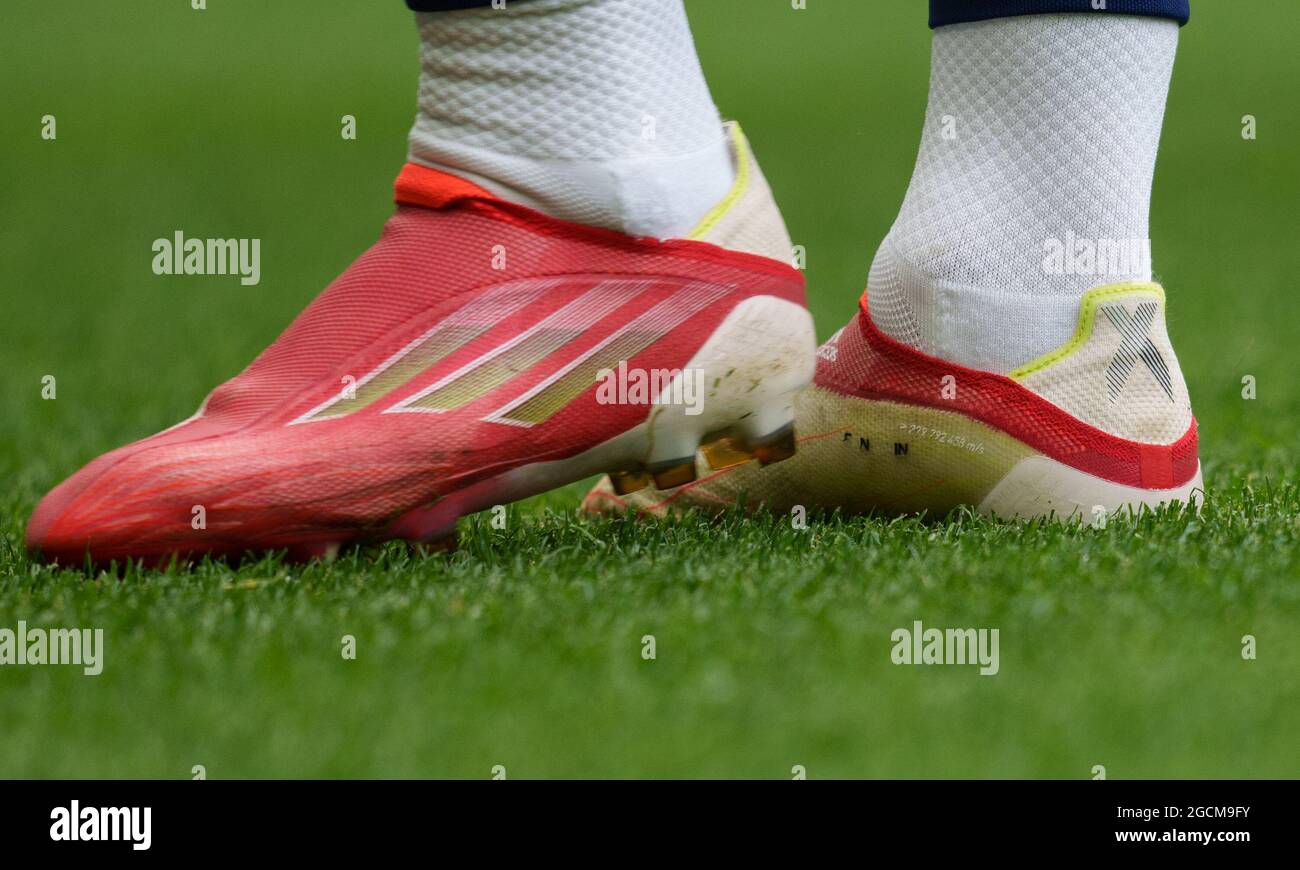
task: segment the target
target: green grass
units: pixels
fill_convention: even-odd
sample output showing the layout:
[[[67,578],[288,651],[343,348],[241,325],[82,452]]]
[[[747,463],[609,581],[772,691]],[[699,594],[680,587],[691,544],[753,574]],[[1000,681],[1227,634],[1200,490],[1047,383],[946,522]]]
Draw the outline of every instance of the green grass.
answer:
[[[803,532],[771,517],[648,523],[578,519],[579,485],[512,508],[504,531],[472,518],[454,556],[415,557],[400,546],[350,553],[330,565],[286,566],[276,559],[111,577],[36,566],[21,551],[23,526],[40,494],[97,454],[187,417],[209,388],[236,372],[378,233],[413,111],[417,40],[401,4],[212,2],[204,13],[177,2],[132,3],[129,9],[10,0],[1,32],[0,282],[6,314],[0,350],[0,625],[103,627],[106,668],[95,678],[71,668],[0,667],[0,776],[187,776],[197,763],[211,776],[488,776],[499,763],[513,776],[786,776],[799,763],[813,776],[1087,776],[1101,763],[1109,776],[1300,776],[1300,378],[1296,373],[1300,116],[1293,111],[1300,9],[1291,2],[1199,3],[1182,39],[1152,207],[1156,267],[1170,291],[1171,327],[1200,417],[1209,500],[1201,517],[1172,513],[1095,529],[997,524],[966,514],[935,521],[818,517]],[[847,319],[907,183],[926,95],[928,33],[920,5],[821,0],[796,13],[785,0],[696,0],[691,7],[702,57],[721,108],[744,121],[808,259],[812,303],[823,336]],[[190,236],[261,237],[263,282],[152,276],[150,242],[180,227]],[[1001,673],[892,665],[890,632],[912,624],[999,628]],[[361,138],[340,140],[339,116],[356,114]],[[58,116],[58,140],[38,137],[43,114]],[[1259,140],[1241,140],[1240,118],[1258,117]],[[57,377],[57,400],[41,400],[41,378]],[[1258,659],[1242,660],[1241,638],[1257,638]],[[341,658],[343,635],[357,638],[357,660]],[[642,660],[642,636],[655,635],[657,659]],[[1257,378],[1258,399],[1242,400],[1244,375]]]

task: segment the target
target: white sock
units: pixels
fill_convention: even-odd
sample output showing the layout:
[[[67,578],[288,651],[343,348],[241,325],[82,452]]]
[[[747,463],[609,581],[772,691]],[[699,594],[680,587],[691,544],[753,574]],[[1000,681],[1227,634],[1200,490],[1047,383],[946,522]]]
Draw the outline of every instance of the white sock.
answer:
[[[529,0],[497,8],[417,14],[422,60],[418,116],[409,138],[410,160],[464,176],[499,195],[565,219],[663,239],[686,234],[730,189],[734,172],[729,148],[697,57],[682,0]]]
[[[1005,373],[1067,342],[1077,325],[1079,297],[1092,287],[1124,280],[1150,280],[1148,213],[1154,164],[1178,36],[1177,23],[1157,18],[1076,13],[1020,16],[940,27],[934,31],[929,101],[918,159],[901,212],[877,253],[867,288],[872,318],[884,332],[927,353],[971,367]],[[1078,257],[1052,257],[1069,244],[1085,255],[1090,241],[1108,246],[1092,266]]]

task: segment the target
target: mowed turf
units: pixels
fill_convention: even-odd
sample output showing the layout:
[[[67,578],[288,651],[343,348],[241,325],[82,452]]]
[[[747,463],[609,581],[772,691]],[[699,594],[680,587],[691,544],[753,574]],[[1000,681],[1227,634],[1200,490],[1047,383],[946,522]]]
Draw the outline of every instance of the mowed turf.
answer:
[[[0,273],[4,318],[0,343],[0,626],[103,628],[104,672],[92,678],[71,667],[0,667],[0,776],[189,776],[197,764],[211,776],[489,776],[501,764],[510,776],[792,776],[957,776],[1112,777],[1300,776],[1300,567],[1298,221],[1296,3],[1197,3],[1181,44],[1154,191],[1155,267],[1170,292],[1170,323],[1199,415],[1209,500],[1201,517],[1172,513],[1092,529],[990,522],[970,515],[931,519],[815,518],[801,531],[786,516],[642,523],[578,518],[579,485],[510,509],[504,530],[474,517],[455,555],[420,557],[397,545],[346,554],[333,564],[292,567],[274,559],[117,576],[53,570],[27,561],[22,530],[39,495],[97,454],[187,417],[211,387],[236,373],[379,232],[414,111],[417,37],[401,3],[210,1],[201,13],[180,2],[137,2],[126,8],[9,0],[0,32]],[[847,320],[907,184],[926,100],[929,37],[922,4],[817,0],[798,12],[783,0],[696,0],[689,8],[719,107],[745,123],[807,258],[811,299],[823,337]],[[231,277],[157,277],[150,271],[154,238],[260,237],[263,279],[250,287]],[[893,665],[890,632],[920,619],[927,626],[999,629],[1000,671]],[[357,117],[356,142],[338,135],[345,114]],[[39,137],[45,114],[57,117],[57,140]],[[1258,139],[1241,138],[1245,114],[1256,116]],[[56,378],[57,399],[42,399],[44,376]],[[341,656],[344,635],[356,638],[356,660]],[[1254,636],[1257,658],[1242,658],[1245,635]]]

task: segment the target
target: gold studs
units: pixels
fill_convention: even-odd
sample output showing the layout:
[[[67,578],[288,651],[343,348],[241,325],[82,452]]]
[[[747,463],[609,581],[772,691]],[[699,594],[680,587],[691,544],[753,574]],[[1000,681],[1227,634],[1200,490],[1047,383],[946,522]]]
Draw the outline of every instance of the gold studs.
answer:
[[[646,488],[651,484],[652,479],[650,473],[643,471],[619,471],[610,473],[611,482],[616,493],[621,496],[628,495]]]
[[[680,462],[659,465],[652,474],[656,488],[660,490],[671,489],[696,480],[696,472],[694,458],[681,460]]]
[[[796,449],[795,434],[792,423],[763,441],[762,444],[754,445],[752,449],[754,454],[764,466],[785,460],[795,455]]]
[[[796,450],[795,436],[792,422],[766,437],[751,443],[739,434],[718,434],[698,446],[710,470],[720,471],[758,459],[763,466],[782,461],[794,455]],[[609,472],[613,490],[620,496],[631,494],[644,489],[652,482],[659,491],[673,489],[697,480],[696,463],[693,457],[652,463],[647,470],[643,465],[636,470]]]
[[[740,465],[755,458],[754,454],[744,443],[741,439],[731,436],[724,436],[700,446],[708,465],[713,470],[718,471]]]

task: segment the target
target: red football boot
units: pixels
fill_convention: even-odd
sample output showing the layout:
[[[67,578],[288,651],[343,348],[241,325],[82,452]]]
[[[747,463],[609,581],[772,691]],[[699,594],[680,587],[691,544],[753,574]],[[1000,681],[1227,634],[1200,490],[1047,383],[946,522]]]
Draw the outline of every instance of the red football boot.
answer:
[[[378,242],[327,288],[245,371],[212,392],[193,417],[163,432],[101,456],[46,495],[27,528],[27,547],[59,562],[126,560],[287,549],[295,556],[327,555],[344,543],[393,539],[433,543],[453,537],[457,517],[607,471],[617,471],[620,488],[679,485],[693,478],[695,449],[703,440],[726,437],[767,462],[792,453],[793,396],[813,378],[815,341],[801,274],[789,265],[790,242],[781,218],[740,130],[732,128],[737,179],[733,190],[686,239],[658,241],[565,222],[495,197],[458,177],[408,163],[395,183],[398,207]]]

